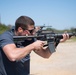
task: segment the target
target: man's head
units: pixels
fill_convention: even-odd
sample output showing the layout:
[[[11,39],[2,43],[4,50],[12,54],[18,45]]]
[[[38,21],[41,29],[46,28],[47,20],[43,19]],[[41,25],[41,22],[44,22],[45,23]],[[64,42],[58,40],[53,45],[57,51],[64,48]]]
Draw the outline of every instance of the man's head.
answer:
[[[35,23],[34,23],[33,19],[29,18],[31,17],[25,16],[21,16],[16,20],[15,25],[15,30],[18,36],[19,35],[26,35],[26,34],[30,35],[33,31],[35,27],[34,28]]]

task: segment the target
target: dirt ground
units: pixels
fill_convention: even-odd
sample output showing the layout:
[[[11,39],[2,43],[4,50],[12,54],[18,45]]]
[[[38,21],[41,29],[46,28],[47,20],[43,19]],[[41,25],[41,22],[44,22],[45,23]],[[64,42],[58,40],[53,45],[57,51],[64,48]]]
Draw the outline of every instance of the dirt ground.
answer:
[[[31,75],[76,75],[76,42],[66,42],[64,43],[60,43],[57,48],[56,50],[57,51],[53,53],[49,59],[45,59],[37,55],[33,52],[31,54],[31,70],[30,68]]]

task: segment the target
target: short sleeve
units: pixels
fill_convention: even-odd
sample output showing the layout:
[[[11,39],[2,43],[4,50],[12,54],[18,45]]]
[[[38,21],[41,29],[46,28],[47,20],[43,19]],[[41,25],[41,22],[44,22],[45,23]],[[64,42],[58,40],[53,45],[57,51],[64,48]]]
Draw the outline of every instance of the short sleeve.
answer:
[[[12,36],[9,32],[5,32],[7,33],[2,33],[4,34],[0,35],[0,46],[1,48],[8,44],[10,44],[14,43],[13,40],[13,34]]]

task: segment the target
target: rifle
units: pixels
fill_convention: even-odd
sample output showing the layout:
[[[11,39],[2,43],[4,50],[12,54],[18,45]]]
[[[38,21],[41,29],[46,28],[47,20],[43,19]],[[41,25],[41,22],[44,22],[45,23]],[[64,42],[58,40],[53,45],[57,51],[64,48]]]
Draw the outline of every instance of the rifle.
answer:
[[[54,44],[56,43],[54,42],[58,42],[56,41],[59,40],[63,38],[62,34],[50,33],[42,33],[42,31],[39,35],[39,33],[33,36],[13,36],[13,38],[15,42],[20,41],[21,41],[25,40],[29,38],[33,38],[38,40],[47,41],[47,44],[43,46],[48,46],[51,53],[55,52],[55,48],[56,48]],[[69,37],[74,36],[76,36],[76,32],[72,33],[68,33],[69,35]],[[60,42],[57,43],[58,44]],[[56,46],[57,46],[58,45],[56,45]]]

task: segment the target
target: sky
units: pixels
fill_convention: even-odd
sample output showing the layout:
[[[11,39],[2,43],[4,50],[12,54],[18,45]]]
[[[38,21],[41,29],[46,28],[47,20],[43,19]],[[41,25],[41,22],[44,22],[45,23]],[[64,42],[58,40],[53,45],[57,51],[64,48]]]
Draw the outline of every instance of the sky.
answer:
[[[10,25],[15,25],[15,22],[18,17],[23,15],[31,17],[35,22],[35,25],[38,26],[43,26],[45,23],[45,26],[52,26],[52,28],[61,29],[59,30],[63,29],[67,29],[72,27],[76,27],[76,0],[0,0],[0,22],[3,24],[7,25],[12,24]]]

